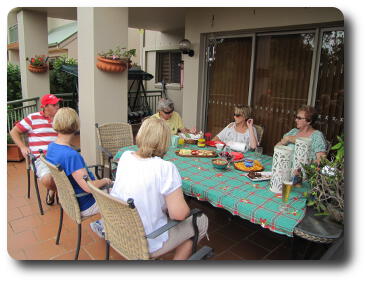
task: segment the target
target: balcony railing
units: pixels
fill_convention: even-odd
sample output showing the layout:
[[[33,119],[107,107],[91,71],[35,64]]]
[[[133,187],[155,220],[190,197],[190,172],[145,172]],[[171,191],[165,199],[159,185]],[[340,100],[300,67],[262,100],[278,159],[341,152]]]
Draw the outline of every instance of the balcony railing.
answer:
[[[16,122],[21,120],[28,115],[35,112],[39,111],[39,96],[34,98],[23,99],[7,102],[7,131],[9,132],[13,127]],[[56,96],[63,99],[60,104],[61,108],[66,106],[76,109],[77,105],[76,101],[73,98],[73,94],[69,93],[64,93],[62,94],[56,94]]]

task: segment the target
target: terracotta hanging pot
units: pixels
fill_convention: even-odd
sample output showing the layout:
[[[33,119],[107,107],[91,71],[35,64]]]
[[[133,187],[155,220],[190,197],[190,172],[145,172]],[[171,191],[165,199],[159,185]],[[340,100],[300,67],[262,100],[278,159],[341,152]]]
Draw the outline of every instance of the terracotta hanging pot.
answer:
[[[96,64],[97,68],[103,71],[108,72],[122,72],[126,70],[127,66],[126,62],[122,60],[117,60],[107,59],[100,56],[97,56],[98,61]]]
[[[35,73],[43,73],[47,71],[48,67],[48,65],[47,64],[40,66],[34,66],[30,64],[28,66],[28,70]]]

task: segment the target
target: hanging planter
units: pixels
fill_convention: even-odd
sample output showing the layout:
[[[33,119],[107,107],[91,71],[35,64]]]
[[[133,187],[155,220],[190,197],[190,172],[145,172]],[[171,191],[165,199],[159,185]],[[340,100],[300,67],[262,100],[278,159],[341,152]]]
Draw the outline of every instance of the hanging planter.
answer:
[[[35,73],[43,73],[47,71],[48,69],[48,65],[46,64],[47,65],[38,66],[28,65],[28,70]]]
[[[98,53],[96,66],[99,69],[106,72],[122,72],[131,67],[131,62],[130,58],[135,55],[136,51],[135,49],[123,51],[127,48],[122,48],[118,47],[114,50],[111,49],[107,52]]]
[[[49,58],[44,55],[36,55],[34,58],[33,56],[30,60],[27,56],[26,60],[30,62],[29,66],[28,64],[28,70],[35,73],[43,73],[47,71],[48,69],[47,59]]]
[[[108,72],[122,72],[126,70],[127,68],[127,64],[125,61],[117,59],[107,59],[100,56],[97,56],[97,58],[98,62],[96,64],[97,68],[103,71]]]

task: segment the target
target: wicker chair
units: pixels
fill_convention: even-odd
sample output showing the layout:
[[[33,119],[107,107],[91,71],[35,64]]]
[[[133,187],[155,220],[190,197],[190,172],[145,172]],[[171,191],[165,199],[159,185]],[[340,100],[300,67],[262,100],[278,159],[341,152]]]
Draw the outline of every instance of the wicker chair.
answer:
[[[57,246],[59,244],[63,221],[63,211],[65,211],[68,216],[77,223],[78,227],[77,245],[76,247],[75,260],[79,259],[78,258],[80,247],[82,229],[81,222],[90,217],[82,217],[77,199],[79,197],[85,196],[90,193],[84,193],[76,194],[68,178],[63,170],[60,165],[54,165],[49,162],[45,159],[42,153],[39,159],[47,165],[51,172],[51,174],[54,179],[57,189],[59,199],[60,203],[60,219],[56,242]]]
[[[253,126],[256,128],[258,143],[260,146],[262,138],[263,137],[264,129],[262,126],[258,125],[253,124],[255,125]]]
[[[113,179],[112,178],[112,169],[111,162],[114,156],[120,148],[127,146],[133,145],[133,137],[132,128],[130,124],[121,122],[111,123],[103,124],[99,126],[97,122],[95,125],[97,134],[98,143],[98,147],[100,154],[100,162],[104,167],[109,169],[109,178]],[[102,172],[102,178],[104,175],[104,169]]]
[[[145,234],[144,227],[138,212],[135,207],[133,198],[128,199],[127,203],[109,195],[95,187],[90,181],[87,181],[89,187],[97,202],[104,223],[106,246],[106,260],[109,260],[109,247],[111,246],[120,254],[128,260],[148,260],[152,259],[149,252],[147,238],[155,238],[179,223],[179,221],[170,220],[166,225],[148,235]],[[191,215],[193,215],[193,222],[195,234],[193,241],[194,243],[193,248],[194,253],[190,260],[196,260],[206,258],[212,255],[212,248],[205,246],[196,252],[198,236],[198,229],[196,223],[196,217],[202,213],[199,209],[192,210]],[[85,176],[85,180],[87,180],[87,176]]]

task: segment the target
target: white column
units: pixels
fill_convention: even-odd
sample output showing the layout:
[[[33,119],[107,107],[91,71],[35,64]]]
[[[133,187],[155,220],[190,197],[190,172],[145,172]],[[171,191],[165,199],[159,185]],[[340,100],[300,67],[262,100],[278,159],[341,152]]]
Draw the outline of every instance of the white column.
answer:
[[[23,98],[28,98],[39,97],[50,92],[49,73],[48,71],[44,73],[32,73],[27,68],[29,63],[25,58],[30,58],[36,55],[48,55],[48,39],[47,18],[47,14],[43,13],[26,11],[22,10],[17,15],[18,27],[19,55],[21,76],[22,94]]]
[[[97,53],[118,47],[128,47],[128,8],[88,8],[81,7],[77,9],[78,25],[78,64],[79,86],[79,113],[81,121],[81,148],[82,154],[88,164],[96,164],[97,158],[95,123],[122,122],[127,122],[128,80],[128,70],[121,73],[110,73],[99,70],[96,66],[96,60]]]

